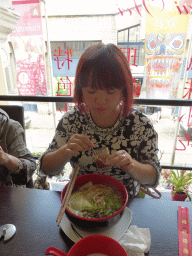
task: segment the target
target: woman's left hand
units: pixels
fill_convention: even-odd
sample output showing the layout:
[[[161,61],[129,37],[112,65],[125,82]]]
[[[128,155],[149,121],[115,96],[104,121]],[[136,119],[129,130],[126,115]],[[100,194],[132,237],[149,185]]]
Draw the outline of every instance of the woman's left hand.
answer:
[[[0,145],[0,164],[3,165],[7,164],[9,158],[8,157],[8,156],[4,151]]]
[[[122,168],[124,170],[129,170],[134,166],[132,157],[125,151],[124,150],[120,150],[110,155],[106,160],[106,164],[109,165],[116,165],[118,167]]]

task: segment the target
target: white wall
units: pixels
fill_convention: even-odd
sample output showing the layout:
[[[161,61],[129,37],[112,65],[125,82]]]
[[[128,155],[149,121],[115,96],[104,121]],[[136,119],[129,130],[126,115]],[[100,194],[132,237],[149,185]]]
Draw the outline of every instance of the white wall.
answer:
[[[10,7],[11,9],[12,5],[12,0],[0,0],[0,5],[8,8]]]
[[[129,12],[124,12],[123,15],[119,14],[116,15],[117,29],[119,30],[133,26],[137,25],[141,23],[141,17],[137,11],[133,9],[130,10],[132,10],[132,14],[131,16]]]
[[[48,25],[49,41],[82,41],[101,40],[105,43],[112,43],[117,44],[117,29],[115,15],[97,15],[93,16],[87,15],[82,16],[65,16],[61,17],[56,16],[48,18]],[[45,38],[46,38],[46,34],[45,19],[43,19],[43,29]]]
[[[63,16],[64,15],[88,15],[103,14],[107,14],[114,13],[119,10],[118,9],[116,5],[119,0],[98,0],[94,1],[88,0],[72,0],[68,1],[62,0],[46,0],[46,8],[47,14],[48,16],[53,15]],[[42,8],[42,14],[44,14],[44,5],[43,3],[41,4]],[[128,2],[131,0],[125,0]]]

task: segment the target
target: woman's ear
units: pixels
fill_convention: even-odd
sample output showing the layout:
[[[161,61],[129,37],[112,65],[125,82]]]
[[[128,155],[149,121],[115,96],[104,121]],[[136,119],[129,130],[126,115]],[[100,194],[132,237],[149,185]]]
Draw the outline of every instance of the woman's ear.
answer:
[[[121,95],[121,99],[122,105],[125,100],[125,97],[123,93],[123,91],[122,89]]]
[[[89,109],[85,103],[84,101],[83,103],[82,103],[85,114],[88,114],[89,110]]]

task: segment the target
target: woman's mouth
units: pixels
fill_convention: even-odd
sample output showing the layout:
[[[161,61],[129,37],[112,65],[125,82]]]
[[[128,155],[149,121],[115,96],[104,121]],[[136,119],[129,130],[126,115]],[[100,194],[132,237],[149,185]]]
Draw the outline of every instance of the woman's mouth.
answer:
[[[100,108],[95,108],[96,111],[103,112],[107,110],[107,108],[98,107]]]

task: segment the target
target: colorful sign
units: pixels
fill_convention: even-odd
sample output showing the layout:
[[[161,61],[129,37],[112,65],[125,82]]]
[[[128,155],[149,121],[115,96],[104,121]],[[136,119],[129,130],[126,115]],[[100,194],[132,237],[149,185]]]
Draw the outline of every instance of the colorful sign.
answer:
[[[39,0],[29,0],[27,1],[12,1],[14,11],[20,14],[20,18],[17,23],[14,31],[10,34],[15,54],[16,64],[17,83],[19,95],[29,95],[33,96],[40,95],[47,95],[46,76],[46,69],[44,51],[44,44],[42,28],[40,6]]]
[[[68,76],[64,77],[54,77],[54,81],[55,93],[56,96],[72,96],[73,94],[73,89],[74,77],[69,78]]]
[[[152,16],[148,13],[146,13],[146,27],[145,48],[146,58],[145,56],[146,78],[147,98],[160,99],[175,99],[177,96],[177,94],[183,61],[183,55],[185,47],[186,37],[190,14],[179,14],[178,9],[173,3],[172,10],[168,10],[164,9],[163,11],[156,7],[152,7],[156,12],[155,16]]]

